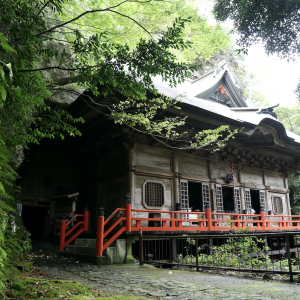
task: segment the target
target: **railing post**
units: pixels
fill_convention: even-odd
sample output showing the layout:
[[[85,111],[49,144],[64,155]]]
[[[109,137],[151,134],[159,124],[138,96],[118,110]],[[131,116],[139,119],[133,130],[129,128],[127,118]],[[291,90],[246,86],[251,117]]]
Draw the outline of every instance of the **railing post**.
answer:
[[[211,212],[210,205],[208,204],[206,204],[206,212],[207,226],[207,230],[210,231],[212,230],[211,217]]]
[[[235,225],[236,223],[235,227],[239,230],[240,228],[239,215],[238,213],[235,217]]]
[[[63,212],[62,217],[60,228],[60,232],[59,247],[59,251],[64,251],[65,240],[66,226],[66,220],[65,215]]]
[[[170,226],[174,231],[175,229],[175,223],[174,218],[174,214],[175,213],[171,212],[171,217]]]
[[[139,264],[142,265],[143,265],[144,258],[143,257],[143,242],[142,229],[139,229]]]
[[[131,197],[127,196],[125,202],[125,215],[126,221],[125,219],[126,232],[131,232],[131,203],[130,198]]]
[[[261,207],[260,210],[260,220],[262,221],[261,226],[263,229],[264,231],[266,228],[265,219],[265,215],[264,208]]]
[[[83,220],[84,224],[83,227],[84,231],[88,231],[89,216],[88,205],[86,204],[84,209],[84,213]]]
[[[100,208],[99,211],[97,222],[97,227],[96,244],[96,256],[102,256],[103,254],[103,245],[104,227],[104,212],[103,208]]]

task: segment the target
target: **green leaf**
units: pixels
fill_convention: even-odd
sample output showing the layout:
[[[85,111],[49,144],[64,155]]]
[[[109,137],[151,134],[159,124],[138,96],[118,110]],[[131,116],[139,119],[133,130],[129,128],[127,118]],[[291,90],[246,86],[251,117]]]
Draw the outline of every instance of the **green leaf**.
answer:
[[[4,33],[0,32],[0,42],[6,42],[7,40],[7,38],[2,34]]]
[[[0,192],[1,190],[4,194],[5,192],[5,190],[3,185],[1,181],[0,183]]]
[[[11,63],[7,64],[6,65],[10,72],[9,75],[10,79],[12,79],[13,75],[12,66],[11,68]]]
[[[0,67],[0,76],[4,83],[6,83],[6,80],[4,71],[1,65]]]
[[[3,84],[0,84],[0,95],[2,100],[5,101],[6,99],[6,91]]]
[[[4,50],[6,50],[8,52],[16,52],[10,45],[5,42],[1,42],[0,44]]]

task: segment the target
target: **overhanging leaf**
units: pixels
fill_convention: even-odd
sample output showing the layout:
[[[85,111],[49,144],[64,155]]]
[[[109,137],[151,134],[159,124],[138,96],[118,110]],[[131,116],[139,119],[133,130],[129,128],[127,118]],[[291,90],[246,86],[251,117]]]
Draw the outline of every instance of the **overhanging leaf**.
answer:
[[[5,101],[6,99],[6,91],[3,84],[0,84],[0,95],[2,100]]]
[[[8,52],[16,52],[10,45],[5,42],[1,42],[0,44],[4,50],[6,50]]]

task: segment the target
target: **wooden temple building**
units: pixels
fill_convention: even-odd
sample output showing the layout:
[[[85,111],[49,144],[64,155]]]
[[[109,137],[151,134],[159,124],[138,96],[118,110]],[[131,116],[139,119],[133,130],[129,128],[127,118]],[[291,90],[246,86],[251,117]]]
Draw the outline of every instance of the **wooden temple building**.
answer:
[[[206,150],[180,149],[172,144],[166,145],[158,142],[149,135],[142,134],[128,127],[115,124],[104,115],[105,107],[97,106],[97,103],[108,104],[112,100],[103,96],[98,96],[94,104],[84,101],[80,97],[67,108],[74,117],[82,117],[86,122],[78,126],[82,133],[82,137],[70,137],[63,140],[49,140],[31,148],[21,169],[19,202],[23,204],[23,219],[29,230],[36,230],[32,218],[33,211],[39,215],[39,222],[44,225],[39,227],[39,238],[55,224],[58,229],[64,213],[66,217],[66,231],[70,230],[77,223],[72,218],[77,214],[82,214],[87,204],[89,213],[78,227],[82,231],[88,231],[90,236],[100,234],[101,242],[97,250],[99,256],[115,239],[124,237],[127,241],[127,252],[140,229],[144,232],[209,232],[229,230],[230,226],[226,223],[227,219],[233,220],[237,229],[249,227],[253,231],[258,230],[262,231],[300,229],[297,217],[292,217],[289,198],[288,177],[293,170],[298,170],[300,166],[300,137],[286,130],[282,124],[277,120],[272,108],[249,108],[241,96],[228,71],[222,70],[218,72],[214,71],[194,80],[187,81],[176,88],[171,88],[157,79],[152,79],[158,92],[174,99],[184,93],[181,104],[181,112],[188,116],[187,125],[198,131],[217,127],[221,125],[229,125],[232,130],[239,129],[239,133],[227,143],[226,147],[216,152]],[[104,222],[100,233],[97,227],[99,207],[104,209]],[[171,109],[165,113],[176,115],[176,110]],[[62,251],[68,244],[63,242]]]

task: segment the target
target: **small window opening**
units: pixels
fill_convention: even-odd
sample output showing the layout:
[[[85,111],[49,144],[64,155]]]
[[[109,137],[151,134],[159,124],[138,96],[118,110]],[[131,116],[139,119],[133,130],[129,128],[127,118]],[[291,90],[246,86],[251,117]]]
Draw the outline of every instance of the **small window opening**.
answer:
[[[260,214],[260,209],[261,205],[260,204],[260,199],[259,190],[250,190],[251,198],[251,205],[253,210],[254,208],[255,214]]]
[[[188,189],[189,203],[189,207],[194,209],[192,210],[194,211],[202,211],[203,209],[202,189],[202,184],[197,182],[190,182],[189,180],[188,185]]]
[[[223,196],[223,200],[224,212],[227,213],[234,213],[235,211],[234,203],[233,188],[229,187],[222,187]]]

